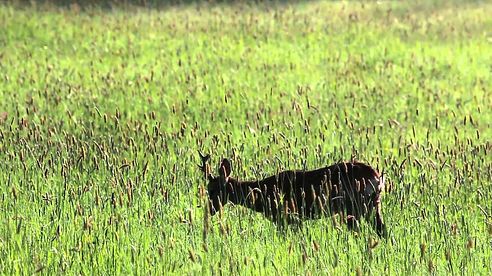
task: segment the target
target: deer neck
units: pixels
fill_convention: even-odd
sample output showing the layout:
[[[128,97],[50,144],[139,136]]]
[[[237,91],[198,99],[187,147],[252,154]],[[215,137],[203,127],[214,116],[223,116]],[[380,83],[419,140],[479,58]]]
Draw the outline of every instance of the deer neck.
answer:
[[[263,197],[260,188],[260,183],[257,181],[240,181],[236,179],[230,179],[229,183],[232,187],[231,191],[229,194],[229,199],[232,203],[242,205],[253,210],[257,211],[259,205],[262,205]]]

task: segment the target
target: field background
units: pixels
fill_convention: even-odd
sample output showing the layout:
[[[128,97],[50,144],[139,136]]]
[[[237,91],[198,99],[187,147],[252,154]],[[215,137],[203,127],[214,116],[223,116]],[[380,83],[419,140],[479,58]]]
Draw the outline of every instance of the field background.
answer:
[[[107,274],[182,273],[265,274],[458,274],[491,274],[492,252],[492,6],[491,2],[433,1],[410,3],[373,2],[369,3],[304,1],[247,4],[243,2],[166,4],[146,6],[104,4],[97,6],[0,2],[0,274]],[[211,154],[214,166],[224,157],[233,159],[233,175],[243,179],[260,178],[284,169],[311,169],[354,157],[384,170],[391,182],[383,198],[383,212],[390,231],[387,240],[380,240],[368,224],[363,224],[361,232],[354,233],[328,219],[306,222],[302,228],[281,231],[260,215],[238,206],[227,206],[221,216],[204,217],[203,180],[198,169],[198,150]]]

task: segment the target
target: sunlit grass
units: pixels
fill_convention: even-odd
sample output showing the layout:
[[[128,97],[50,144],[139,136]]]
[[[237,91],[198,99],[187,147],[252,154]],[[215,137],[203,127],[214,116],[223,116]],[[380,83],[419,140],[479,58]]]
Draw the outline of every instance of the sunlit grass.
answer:
[[[123,274],[142,272],[269,274],[311,273],[418,274],[430,272],[444,273],[489,274],[492,261],[492,188],[491,127],[492,5],[485,3],[331,3],[306,1],[301,3],[205,5],[194,4],[155,9],[127,6],[106,10],[102,8],[0,5],[0,198],[0,269],[6,274],[48,273]],[[388,240],[380,240],[369,226],[354,234],[330,219],[305,222],[302,228],[280,231],[260,215],[240,207],[227,206],[221,216],[206,218],[198,187],[205,184],[196,165],[199,161],[197,149],[211,154],[215,163],[225,156],[233,160],[234,175],[242,179],[262,178],[283,169],[316,168],[354,157],[387,172],[391,184],[383,199],[383,212],[390,231]]]

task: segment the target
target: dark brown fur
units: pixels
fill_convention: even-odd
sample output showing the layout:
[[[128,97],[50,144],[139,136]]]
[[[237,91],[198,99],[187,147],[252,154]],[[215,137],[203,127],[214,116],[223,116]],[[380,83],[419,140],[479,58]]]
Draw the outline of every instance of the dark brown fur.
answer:
[[[217,178],[212,176],[207,162],[209,156],[201,156],[203,164],[201,168],[209,182],[207,189],[210,203],[209,210],[212,215],[221,210],[222,206],[228,202],[245,206],[256,211],[264,213],[267,217],[276,222],[285,221],[289,223],[303,218],[317,218],[324,214],[341,214],[350,228],[356,227],[361,217],[369,218],[372,210],[376,209],[375,217],[372,222],[378,235],[386,235],[386,228],[383,221],[381,209],[380,195],[384,184],[384,179],[371,166],[358,162],[344,162],[311,171],[292,170],[284,171],[261,180],[249,181],[241,181],[231,177],[232,168],[229,160],[224,159],[219,166]]]

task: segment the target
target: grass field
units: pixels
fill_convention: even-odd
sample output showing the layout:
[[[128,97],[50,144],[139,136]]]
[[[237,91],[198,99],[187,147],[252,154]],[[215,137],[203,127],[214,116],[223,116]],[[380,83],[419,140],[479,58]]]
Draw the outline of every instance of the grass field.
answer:
[[[342,3],[307,1],[269,4],[189,4],[151,8],[128,6],[105,7],[66,7],[43,4],[31,6],[0,3],[0,274],[159,274],[170,272],[174,274],[365,274],[490,274],[492,261],[492,11],[492,4],[486,2]],[[320,167],[353,157],[385,170],[391,184],[383,197],[383,210],[390,237],[381,240],[366,222],[358,234],[327,219],[306,222],[300,229],[279,230],[261,215],[238,206],[227,206],[222,215],[207,219],[199,187],[207,184],[198,170],[198,150],[211,154],[215,165],[224,157],[232,158],[235,177],[252,180],[274,174],[280,170]]]

